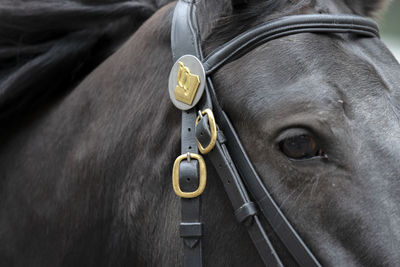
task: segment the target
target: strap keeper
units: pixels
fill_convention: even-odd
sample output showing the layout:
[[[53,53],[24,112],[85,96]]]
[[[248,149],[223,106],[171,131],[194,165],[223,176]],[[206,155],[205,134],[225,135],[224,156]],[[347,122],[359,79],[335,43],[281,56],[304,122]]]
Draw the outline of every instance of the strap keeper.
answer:
[[[184,223],[180,223],[180,237],[201,237],[202,235],[202,223],[198,222],[189,223],[185,222]]]
[[[236,220],[240,223],[241,223],[245,222],[248,218],[253,216],[257,214],[257,208],[254,202],[249,202],[247,203],[246,203],[236,210],[234,214],[235,214]]]

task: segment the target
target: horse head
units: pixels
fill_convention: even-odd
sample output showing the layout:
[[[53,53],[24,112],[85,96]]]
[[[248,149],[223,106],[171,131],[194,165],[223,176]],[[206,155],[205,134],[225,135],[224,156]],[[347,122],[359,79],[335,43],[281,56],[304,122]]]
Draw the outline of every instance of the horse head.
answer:
[[[399,157],[400,133],[399,117],[400,69],[397,61],[378,38],[359,38],[349,35],[303,33],[280,38],[262,45],[243,56],[221,67],[213,77],[218,97],[236,129],[254,165],[280,207],[324,265],[395,265],[399,263],[398,250],[400,246],[399,226],[400,214],[398,193],[400,168],[396,163]],[[367,16],[377,9],[371,7],[383,4],[378,1],[365,1],[338,3],[331,1],[305,1],[288,7],[281,3],[272,8],[264,8],[263,4],[244,4],[233,7],[232,15],[222,18],[207,38],[204,50],[209,51],[237,35],[244,25],[254,25],[288,13],[293,14],[326,13],[356,13]]]
[[[115,10],[104,4],[100,10],[92,3],[82,9],[90,27],[95,27],[96,37],[82,50],[68,37],[49,43],[46,31],[55,25],[46,21],[37,24],[45,30],[45,44],[35,51],[28,41],[23,53],[46,53],[46,57],[39,56],[37,64],[23,64],[23,76],[13,76],[6,81],[16,89],[22,83],[27,89],[30,70],[35,71],[35,86],[47,89],[46,94],[61,83],[58,79],[65,76],[70,85],[79,82],[70,77],[82,62],[85,76],[96,61],[90,55],[111,55],[76,86],[21,119],[16,121],[0,135],[6,140],[0,151],[0,240],[0,265],[26,265],[49,266],[68,265],[103,266],[178,266],[182,261],[183,245],[179,237],[180,203],[171,186],[171,169],[180,147],[180,113],[170,101],[167,88],[168,74],[173,64],[170,41],[172,16],[175,4],[171,3],[158,10],[137,29],[135,22],[141,22],[166,1],[154,1],[143,6],[139,4],[125,2]],[[352,34],[300,33],[279,38],[263,44],[221,66],[212,76],[217,98],[229,117],[248,155],[263,183],[290,223],[321,264],[329,266],[396,266],[400,264],[400,198],[399,193],[400,126],[399,122],[400,72],[399,64],[379,38],[360,38]],[[371,16],[380,11],[386,2],[378,0],[316,0],[288,1],[234,0],[214,1],[198,1],[197,14],[203,50],[206,56],[217,47],[252,27],[282,16],[325,13]],[[262,262],[244,227],[236,222],[231,205],[212,165],[207,161],[207,186],[202,196],[204,232],[203,241],[203,261],[208,266],[261,266]],[[74,2],[64,13],[57,11],[63,6],[55,5],[54,18],[68,17],[60,23],[62,35],[68,29],[79,35],[76,40],[84,43],[88,32],[94,30],[80,31],[81,23],[75,20],[75,10],[83,5]],[[283,264],[293,266],[295,262],[267,222],[261,220]],[[189,70],[182,67],[181,95],[194,83]],[[120,49],[111,54],[122,39],[118,25],[127,26],[133,34]],[[146,14],[139,17],[124,19],[130,11]],[[108,47],[106,53],[88,53],[92,50],[104,48],[101,44]],[[92,63],[87,66],[82,54],[88,55]],[[116,24],[107,24],[116,17],[121,18]],[[118,41],[110,42],[110,36],[119,36]],[[28,35],[37,41],[35,30]],[[73,63],[60,67],[69,58]],[[42,16],[34,7],[35,18]],[[26,20],[19,23],[28,28]],[[118,28],[117,35],[109,34]],[[16,41],[24,39],[13,35]],[[62,26],[71,22],[70,28]],[[51,37],[59,38],[59,32]]]

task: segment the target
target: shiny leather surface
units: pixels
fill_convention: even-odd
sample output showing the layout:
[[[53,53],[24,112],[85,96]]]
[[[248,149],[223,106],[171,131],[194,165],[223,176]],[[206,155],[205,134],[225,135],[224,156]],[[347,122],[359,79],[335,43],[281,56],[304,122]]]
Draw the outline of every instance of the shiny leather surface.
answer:
[[[202,267],[202,243],[201,238],[202,234],[201,209],[201,196],[194,198],[181,198],[181,214],[180,235],[183,240],[184,246],[184,257],[183,261],[185,266]],[[195,5],[191,4],[195,1],[178,1],[173,16],[171,34],[171,46],[174,62],[184,55],[193,55],[200,59],[197,35],[196,24],[193,24],[192,17],[187,14],[195,14]],[[185,154],[189,152],[199,154],[194,134],[195,120],[197,116],[197,112],[195,108],[186,111],[182,111],[181,150],[181,154]],[[186,162],[182,162],[180,166],[180,182],[181,186],[185,185],[184,189],[190,191],[197,187],[199,176],[199,169],[197,164],[192,159],[191,163]],[[196,164],[196,168],[192,165]]]
[[[379,37],[379,32],[377,24],[372,20],[360,16],[350,15],[345,15],[313,14],[311,15],[297,15],[284,17],[267,22],[249,30],[218,48],[205,58],[203,63],[207,74],[210,74],[231,59],[236,58],[254,49],[255,47],[272,40],[286,36],[301,33],[353,33],[361,36],[370,37]]]

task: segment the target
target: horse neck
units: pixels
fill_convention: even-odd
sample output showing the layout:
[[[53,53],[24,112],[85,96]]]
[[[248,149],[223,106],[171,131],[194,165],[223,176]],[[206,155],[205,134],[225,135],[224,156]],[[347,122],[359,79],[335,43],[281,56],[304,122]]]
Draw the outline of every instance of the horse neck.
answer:
[[[158,266],[161,262],[169,266],[174,266],[181,251],[178,229],[178,221],[180,217],[179,200],[173,193],[171,182],[171,169],[174,159],[179,153],[180,113],[170,102],[167,85],[169,70],[173,63],[170,45],[170,29],[173,7],[169,5],[160,10],[141,26],[123,47],[119,50],[86,79],[77,90],[83,92],[89,90],[88,94],[97,96],[92,111],[97,117],[96,129],[102,129],[105,140],[98,145],[105,146],[105,164],[119,173],[117,177],[112,178],[116,188],[113,194],[114,220],[111,231],[114,237],[112,247],[117,247],[118,251],[111,251],[114,265],[143,265]],[[118,255],[119,251],[129,251],[125,256]]]

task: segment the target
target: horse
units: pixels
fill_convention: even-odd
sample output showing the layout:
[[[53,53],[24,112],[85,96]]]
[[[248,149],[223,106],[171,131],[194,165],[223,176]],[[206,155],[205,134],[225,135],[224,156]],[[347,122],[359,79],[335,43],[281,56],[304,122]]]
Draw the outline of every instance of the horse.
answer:
[[[170,42],[172,16],[175,3],[139,1],[130,7],[136,19],[129,19],[114,9],[115,16],[96,17],[109,21],[115,19],[118,23],[95,25],[99,31],[118,32],[116,40],[109,40],[106,33],[100,37],[110,42],[103,46],[84,39],[90,31],[76,31],[81,25],[75,21],[64,21],[62,30],[76,30],[71,34],[87,45],[83,53],[62,54],[58,59],[68,60],[68,65],[56,59],[50,71],[44,57],[37,68],[30,68],[37,76],[28,80],[29,74],[8,78],[16,68],[1,72],[6,79],[2,87],[2,144],[0,152],[0,238],[0,266],[181,266],[183,245],[179,237],[180,201],[171,188],[171,169],[180,147],[180,111],[173,106],[168,95],[168,74],[173,63]],[[257,172],[284,214],[323,266],[395,266],[400,264],[400,212],[398,152],[400,131],[399,116],[400,68],[395,58],[378,38],[356,38],[352,35],[300,33],[273,40],[226,64],[216,71],[213,78],[219,101],[231,120]],[[306,1],[225,1],[199,1],[197,11],[203,50],[206,55],[248,28],[285,15],[324,13],[334,14],[345,13],[374,16],[387,2],[375,0],[341,1],[322,0]],[[202,220],[204,224],[203,257],[205,266],[263,266],[262,262],[242,225],[235,222],[233,211],[219,179],[208,179],[202,198]],[[297,266],[266,222],[266,230],[286,266]],[[85,15],[96,14],[93,10],[106,10],[113,3],[85,3]],[[217,177],[216,172],[207,161],[207,177]],[[85,60],[79,61],[91,48],[94,52]],[[26,84],[26,90],[16,90],[15,84]],[[87,28],[94,27],[96,20],[88,19]],[[63,43],[74,52],[77,44]],[[126,34],[121,25],[131,25]],[[42,47],[60,48],[46,43]],[[52,50],[51,55],[56,57],[59,50]],[[45,22],[47,29],[55,26]]]

